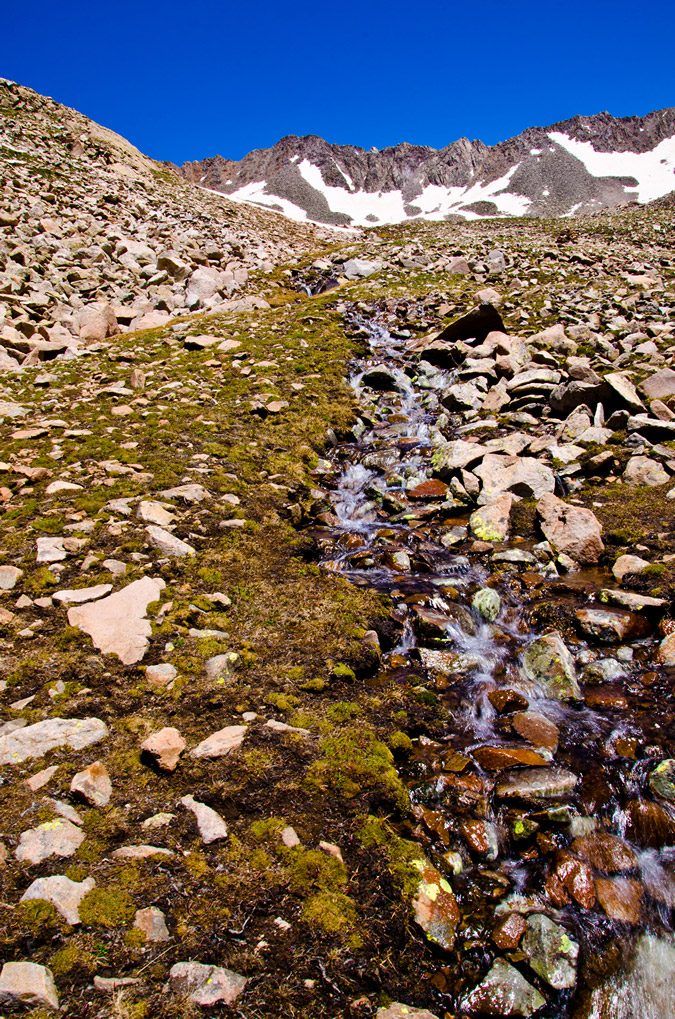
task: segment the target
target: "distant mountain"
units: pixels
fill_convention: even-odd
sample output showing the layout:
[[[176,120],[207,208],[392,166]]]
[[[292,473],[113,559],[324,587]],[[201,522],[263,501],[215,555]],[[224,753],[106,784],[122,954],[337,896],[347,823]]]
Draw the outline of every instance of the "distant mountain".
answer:
[[[607,113],[575,118],[547,127],[528,128],[518,136],[490,147],[463,137],[442,149],[401,144],[378,151],[349,146],[333,145],[316,136],[287,136],[269,149],[254,150],[238,162],[218,156],[184,164],[179,170],[188,180],[246,202],[277,209],[293,219],[345,226],[388,224],[416,218],[436,220],[510,215],[548,216],[586,213],[632,201],[648,202],[675,191],[675,107],[637,117],[616,118]]]

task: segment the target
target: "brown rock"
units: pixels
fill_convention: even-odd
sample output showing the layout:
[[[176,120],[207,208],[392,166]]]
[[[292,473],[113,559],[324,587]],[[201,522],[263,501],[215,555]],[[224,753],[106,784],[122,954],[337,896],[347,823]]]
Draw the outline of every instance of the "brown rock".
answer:
[[[642,886],[638,880],[620,877],[596,879],[596,888],[598,901],[608,916],[612,919],[636,925],[640,920],[641,912]]]
[[[555,753],[558,744],[559,730],[557,725],[544,716],[534,711],[526,711],[515,714],[512,720],[512,726],[519,735],[537,747],[542,747]]]
[[[448,491],[448,486],[443,482],[436,479],[423,482],[407,492],[408,497],[414,499],[441,499],[445,498]]]
[[[534,767],[547,764],[546,760],[532,750],[516,747],[506,747],[484,746],[472,751],[474,757],[481,767],[496,771],[515,766],[529,766]]]
[[[502,950],[513,950],[517,947],[527,927],[527,923],[524,917],[517,913],[512,913],[501,920],[493,930],[492,935],[493,942]]]
[[[675,846],[675,819],[670,811],[656,802],[635,800],[628,803],[626,807],[628,818],[626,836],[642,847],[659,849],[665,846]]]
[[[635,853],[624,841],[606,832],[598,831],[579,837],[573,841],[571,848],[581,859],[593,865],[596,869],[607,872],[627,871],[635,869],[638,861]]]
[[[567,851],[562,849],[556,856],[555,863],[555,874],[560,882],[578,904],[586,909],[590,909],[594,906],[596,895],[592,869],[590,865]]]
[[[509,688],[493,690],[489,692],[488,699],[498,713],[508,713],[515,710],[526,708],[529,705],[527,699],[522,695],[516,691]]]

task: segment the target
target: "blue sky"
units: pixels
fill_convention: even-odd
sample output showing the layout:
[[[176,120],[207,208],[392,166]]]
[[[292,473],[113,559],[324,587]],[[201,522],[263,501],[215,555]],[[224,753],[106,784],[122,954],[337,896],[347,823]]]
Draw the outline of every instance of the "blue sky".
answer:
[[[253,148],[267,147],[286,134],[319,134],[331,142],[381,148],[402,141],[441,147],[464,135],[492,144],[533,125],[546,125],[579,113],[588,114],[604,110],[622,116],[675,105],[675,77],[672,52],[675,33],[675,4],[670,0],[590,0],[548,4],[531,0],[473,3],[382,0],[277,4],[203,0],[199,4],[162,0],[114,0],[109,4],[41,1],[6,5],[0,16],[0,74],[49,95],[124,135],[151,157],[179,162],[215,154],[237,159]]]

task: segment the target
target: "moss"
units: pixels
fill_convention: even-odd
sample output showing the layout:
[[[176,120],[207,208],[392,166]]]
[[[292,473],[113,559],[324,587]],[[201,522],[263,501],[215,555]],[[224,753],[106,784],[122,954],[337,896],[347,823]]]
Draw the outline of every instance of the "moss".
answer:
[[[324,738],[319,744],[323,757],[312,764],[307,773],[306,783],[310,788],[323,791],[329,790],[341,796],[352,798],[362,793],[371,793],[384,795],[392,800],[400,809],[406,809],[408,802],[408,795],[393,766],[393,757],[390,750],[376,738],[373,732],[365,728],[351,727],[336,736]]]
[[[335,678],[344,679],[351,682],[355,682],[356,676],[354,670],[344,663],[338,663],[332,667],[331,673]]]
[[[319,693],[327,689],[329,685],[325,679],[315,678],[302,683],[300,688],[304,691],[309,692],[314,692]]]
[[[299,705],[300,699],[296,696],[283,693],[271,693],[265,698],[265,702],[275,707],[280,711],[286,713]]]
[[[67,944],[53,955],[50,960],[49,967],[55,977],[62,976],[76,969],[81,970],[85,973],[93,973],[97,968],[97,961],[90,953],[77,944]]]
[[[400,730],[397,730],[389,735],[387,739],[387,744],[393,752],[399,752],[405,754],[409,754],[413,748],[412,740],[406,734]]]
[[[29,930],[36,937],[44,937],[54,929],[63,925],[60,917],[52,903],[41,899],[32,899],[19,903],[16,909],[15,918],[22,928]]]
[[[354,900],[341,892],[319,892],[310,896],[305,903],[301,914],[302,920],[313,927],[318,927],[326,933],[333,935],[342,933],[348,930],[355,924],[357,915]]]
[[[383,852],[387,860],[388,868],[394,881],[402,896],[407,899],[412,899],[417,891],[420,879],[419,869],[415,866],[415,861],[419,860],[420,850],[418,845],[400,837],[386,821],[370,814],[365,819],[356,836],[365,849],[375,849]]]
[[[331,722],[338,723],[344,723],[361,714],[363,709],[355,702],[337,702],[328,709],[327,716]]]
[[[95,888],[84,896],[80,904],[79,910],[82,923],[88,926],[100,926],[111,928],[129,922],[135,914],[136,906],[127,892],[112,888]]]
[[[257,843],[278,843],[281,831],[287,826],[287,822],[282,818],[271,817],[267,819],[253,822],[249,830],[251,838]]]

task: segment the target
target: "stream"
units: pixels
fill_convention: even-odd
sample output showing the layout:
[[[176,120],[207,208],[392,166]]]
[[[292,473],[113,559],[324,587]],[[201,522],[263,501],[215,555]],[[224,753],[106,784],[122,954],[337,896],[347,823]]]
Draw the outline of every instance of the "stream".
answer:
[[[457,374],[417,360],[409,339],[392,336],[394,317],[379,309],[371,317],[354,311],[351,325],[368,333],[369,354],[355,366],[351,381],[362,412],[352,441],[335,445],[320,470],[332,507],[315,529],[324,568],[390,595],[400,635],[397,645],[384,654],[375,686],[394,681],[413,688],[422,703],[440,702],[448,713],[446,732],[418,738],[402,775],[409,789],[417,841],[427,858],[450,883],[460,914],[453,943],[437,955],[439,969],[432,982],[441,1013],[613,1019],[664,1019],[675,1015],[675,942],[672,937],[675,896],[675,776],[675,746],[669,675],[653,665],[658,618],[649,620],[631,641],[613,643],[556,626],[557,613],[600,606],[598,592],[618,585],[602,567],[560,574],[547,544],[512,536],[502,543],[476,542],[467,525],[472,507],[458,505],[454,490],[433,480],[431,455],[443,441],[479,435],[480,420],[460,421],[444,412],[438,397]],[[561,657],[569,696],[553,689],[547,670],[559,670]],[[500,444],[505,429],[487,435]]]

